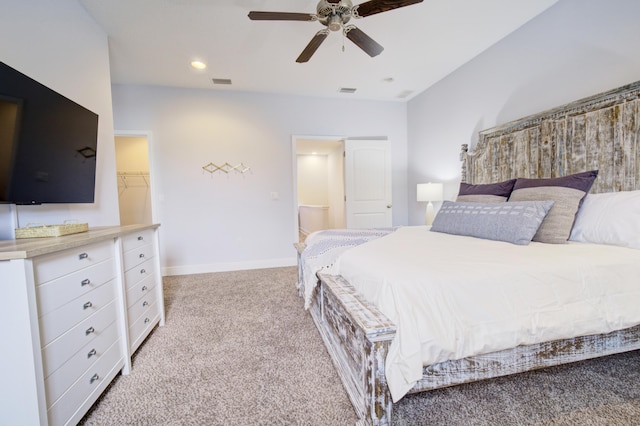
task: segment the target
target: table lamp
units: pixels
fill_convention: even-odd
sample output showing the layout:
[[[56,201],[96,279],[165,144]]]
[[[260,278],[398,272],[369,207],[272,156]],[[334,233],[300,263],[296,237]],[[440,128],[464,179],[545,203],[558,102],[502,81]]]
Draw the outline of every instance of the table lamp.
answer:
[[[443,183],[423,183],[417,185],[417,202],[428,202],[426,212],[426,217],[425,224],[428,226],[432,225],[434,218],[434,207],[432,202],[443,201]]]

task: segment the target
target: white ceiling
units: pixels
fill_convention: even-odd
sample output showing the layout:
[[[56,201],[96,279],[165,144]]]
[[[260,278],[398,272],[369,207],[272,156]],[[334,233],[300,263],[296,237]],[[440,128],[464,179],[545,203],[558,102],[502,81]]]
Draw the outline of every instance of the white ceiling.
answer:
[[[251,21],[247,16],[249,10],[287,12],[315,13],[317,0],[78,0],[109,36],[111,75],[113,84],[140,84],[223,90],[290,94],[361,99],[405,101],[429,87],[558,1],[554,0],[428,0],[414,5],[350,21],[385,48],[379,56],[371,58],[339,32],[331,33],[308,63],[298,64],[295,60],[317,31],[325,27],[317,22],[273,21]],[[196,71],[188,65],[196,58],[209,64],[205,71]],[[232,79],[232,86],[214,85],[211,78]],[[338,93],[342,87],[358,89],[352,94]]]

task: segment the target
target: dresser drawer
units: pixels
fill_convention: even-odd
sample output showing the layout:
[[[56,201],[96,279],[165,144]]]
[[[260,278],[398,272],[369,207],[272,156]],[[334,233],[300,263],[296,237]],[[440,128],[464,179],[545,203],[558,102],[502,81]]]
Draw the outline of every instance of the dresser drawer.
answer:
[[[123,258],[124,268],[125,272],[149,259],[153,258],[154,254],[154,248],[153,244],[148,244],[136,248],[132,250],[125,252]]]
[[[155,279],[154,275],[150,275],[135,285],[127,289],[127,307],[130,307],[141,298],[153,291],[155,287]]]
[[[130,269],[125,272],[125,287],[128,289],[136,285],[141,281],[153,275],[154,270],[154,266],[153,259],[148,259],[136,266]]]
[[[117,323],[113,322],[99,337],[88,343],[45,379],[45,385],[47,400],[50,406],[83,374],[95,363],[104,356],[107,351],[115,342],[119,341],[118,334]]]
[[[117,324],[115,319],[117,315],[116,308],[116,302],[113,301],[100,310],[71,329],[47,345],[42,349],[43,369],[45,378],[55,371],[85,345],[90,343],[103,334],[107,328],[113,324]]]
[[[114,278],[115,274],[115,265],[113,257],[85,268],[81,270],[56,279],[37,286],[38,305],[39,316],[44,315],[58,308],[68,302],[76,298],[86,294]]]
[[[131,348],[132,352],[146,336],[159,320],[159,314],[157,304],[152,304],[146,312],[141,316],[129,323],[129,335]]]
[[[129,323],[133,322],[143,315],[147,313],[151,307],[156,305],[156,292],[150,292],[145,295],[133,303],[128,309],[128,313]]]
[[[113,240],[108,240],[97,243],[46,255],[34,258],[34,271],[36,284],[41,284],[54,279],[71,273],[108,259],[114,257],[114,249]]]
[[[115,299],[114,280],[108,282],[84,295],[73,300],[62,306],[54,311],[40,317],[41,344],[43,347],[60,335],[70,329],[75,325],[92,315]]]
[[[95,362],[92,367],[85,372],[58,400],[48,407],[48,415],[49,423],[53,425],[62,425],[67,423],[67,422],[93,393],[98,390],[103,381],[107,378],[114,377],[110,374],[115,369],[121,369],[124,364],[120,348],[120,340],[118,340],[105,352],[103,357]]]
[[[122,237],[122,243],[123,251],[126,252],[139,247],[145,245],[153,243],[154,239],[153,235],[154,231],[151,229],[147,229],[137,232],[128,234]]]

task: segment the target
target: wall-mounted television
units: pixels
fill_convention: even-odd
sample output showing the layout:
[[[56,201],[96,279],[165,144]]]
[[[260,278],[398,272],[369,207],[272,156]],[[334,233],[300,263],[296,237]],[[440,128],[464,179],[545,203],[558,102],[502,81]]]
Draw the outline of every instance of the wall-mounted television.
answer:
[[[98,115],[0,61],[0,203],[22,204],[61,203],[93,203],[95,190]]]

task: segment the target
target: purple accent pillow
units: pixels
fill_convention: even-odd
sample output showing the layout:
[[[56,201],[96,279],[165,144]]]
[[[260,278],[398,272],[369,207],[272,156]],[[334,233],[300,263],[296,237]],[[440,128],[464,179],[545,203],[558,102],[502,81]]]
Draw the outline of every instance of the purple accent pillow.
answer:
[[[516,179],[512,179],[501,182],[486,184],[474,184],[461,183],[456,201],[463,202],[505,202],[509,197],[516,182]]]
[[[569,238],[579,208],[598,175],[598,169],[557,178],[536,179],[518,178],[508,201],[533,201],[552,200],[554,203],[532,240],[547,243],[566,243]]]

